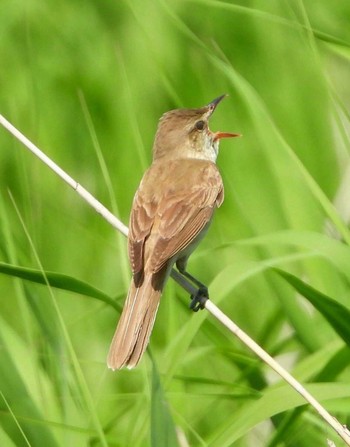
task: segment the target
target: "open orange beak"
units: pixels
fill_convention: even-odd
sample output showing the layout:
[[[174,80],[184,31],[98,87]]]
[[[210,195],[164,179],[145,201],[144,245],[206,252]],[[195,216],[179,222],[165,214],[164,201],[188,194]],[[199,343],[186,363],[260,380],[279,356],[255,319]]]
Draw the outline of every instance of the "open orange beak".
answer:
[[[219,132],[213,132],[213,140],[216,141],[221,139],[222,138],[228,138],[237,137],[241,136],[241,134],[235,133],[222,132],[218,131]],[[214,111],[219,103],[227,96],[229,95],[225,94],[224,94],[215,99],[208,104],[208,108],[210,112],[210,113],[209,117]]]
[[[235,133],[222,132],[218,131],[219,132],[214,132],[213,135],[214,138],[213,139],[214,141],[218,140],[222,138],[226,138],[239,137],[241,136],[241,134]]]

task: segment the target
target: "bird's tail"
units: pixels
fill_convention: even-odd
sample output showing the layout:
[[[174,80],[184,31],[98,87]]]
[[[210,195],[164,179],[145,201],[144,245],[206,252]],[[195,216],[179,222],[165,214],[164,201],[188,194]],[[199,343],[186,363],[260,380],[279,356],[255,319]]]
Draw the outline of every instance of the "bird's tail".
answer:
[[[132,368],[137,365],[146,349],[154,323],[159,304],[160,299],[166,276],[165,272],[161,270],[157,273],[145,275],[141,284],[137,286],[134,279],[131,282],[126,301],[115,333],[110,348],[107,361],[108,367],[114,370],[124,367]]]

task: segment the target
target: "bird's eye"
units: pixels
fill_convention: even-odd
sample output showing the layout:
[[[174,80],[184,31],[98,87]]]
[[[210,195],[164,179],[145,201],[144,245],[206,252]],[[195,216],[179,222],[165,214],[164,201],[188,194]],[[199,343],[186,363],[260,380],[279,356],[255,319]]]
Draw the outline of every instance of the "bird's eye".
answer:
[[[203,130],[205,125],[205,122],[202,120],[198,121],[197,121],[195,125],[195,128],[198,130]]]

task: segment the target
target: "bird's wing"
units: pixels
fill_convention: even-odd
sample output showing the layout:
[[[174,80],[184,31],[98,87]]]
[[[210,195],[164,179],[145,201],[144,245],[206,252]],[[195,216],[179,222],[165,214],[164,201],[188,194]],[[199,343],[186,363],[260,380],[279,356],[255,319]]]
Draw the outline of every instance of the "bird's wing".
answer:
[[[129,223],[128,246],[129,257],[131,265],[132,271],[134,274],[142,272],[144,264],[144,248],[146,239],[148,238],[151,232],[154,222],[158,206],[156,198],[150,191],[149,185],[150,183],[149,178],[151,174],[151,167],[145,174],[137,191],[134,198]]]
[[[152,165],[145,175],[135,196],[130,222],[129,245],[129,255],[134,273],[140,272],[147,262],[148,269],[154,272],[159,271],[168,260],[184,249],[194,241],[206,224],[210,222],[214,209],[222,204],[223,198],[223,186],[220,174],[215,164],[208,161],[197,159],[180,159]]]

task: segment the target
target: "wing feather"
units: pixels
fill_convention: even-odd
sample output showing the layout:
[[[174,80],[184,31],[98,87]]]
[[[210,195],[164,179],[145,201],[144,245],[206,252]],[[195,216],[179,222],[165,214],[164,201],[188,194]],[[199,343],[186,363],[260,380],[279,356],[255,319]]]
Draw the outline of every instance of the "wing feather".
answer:
[[[140,272],[146,264],[151,271],[156,272],[160,270],[168,260],[183,250],[194,241],[201,231],[210,221],[215,208],[221,205],[223,198],[223,186],[220,174],[215,164],[208,161],[198,159],[181,159],[154,163],[146,173],[135,196],[130,221],[129,246],[129,255],[132,267],[134,273]]]

